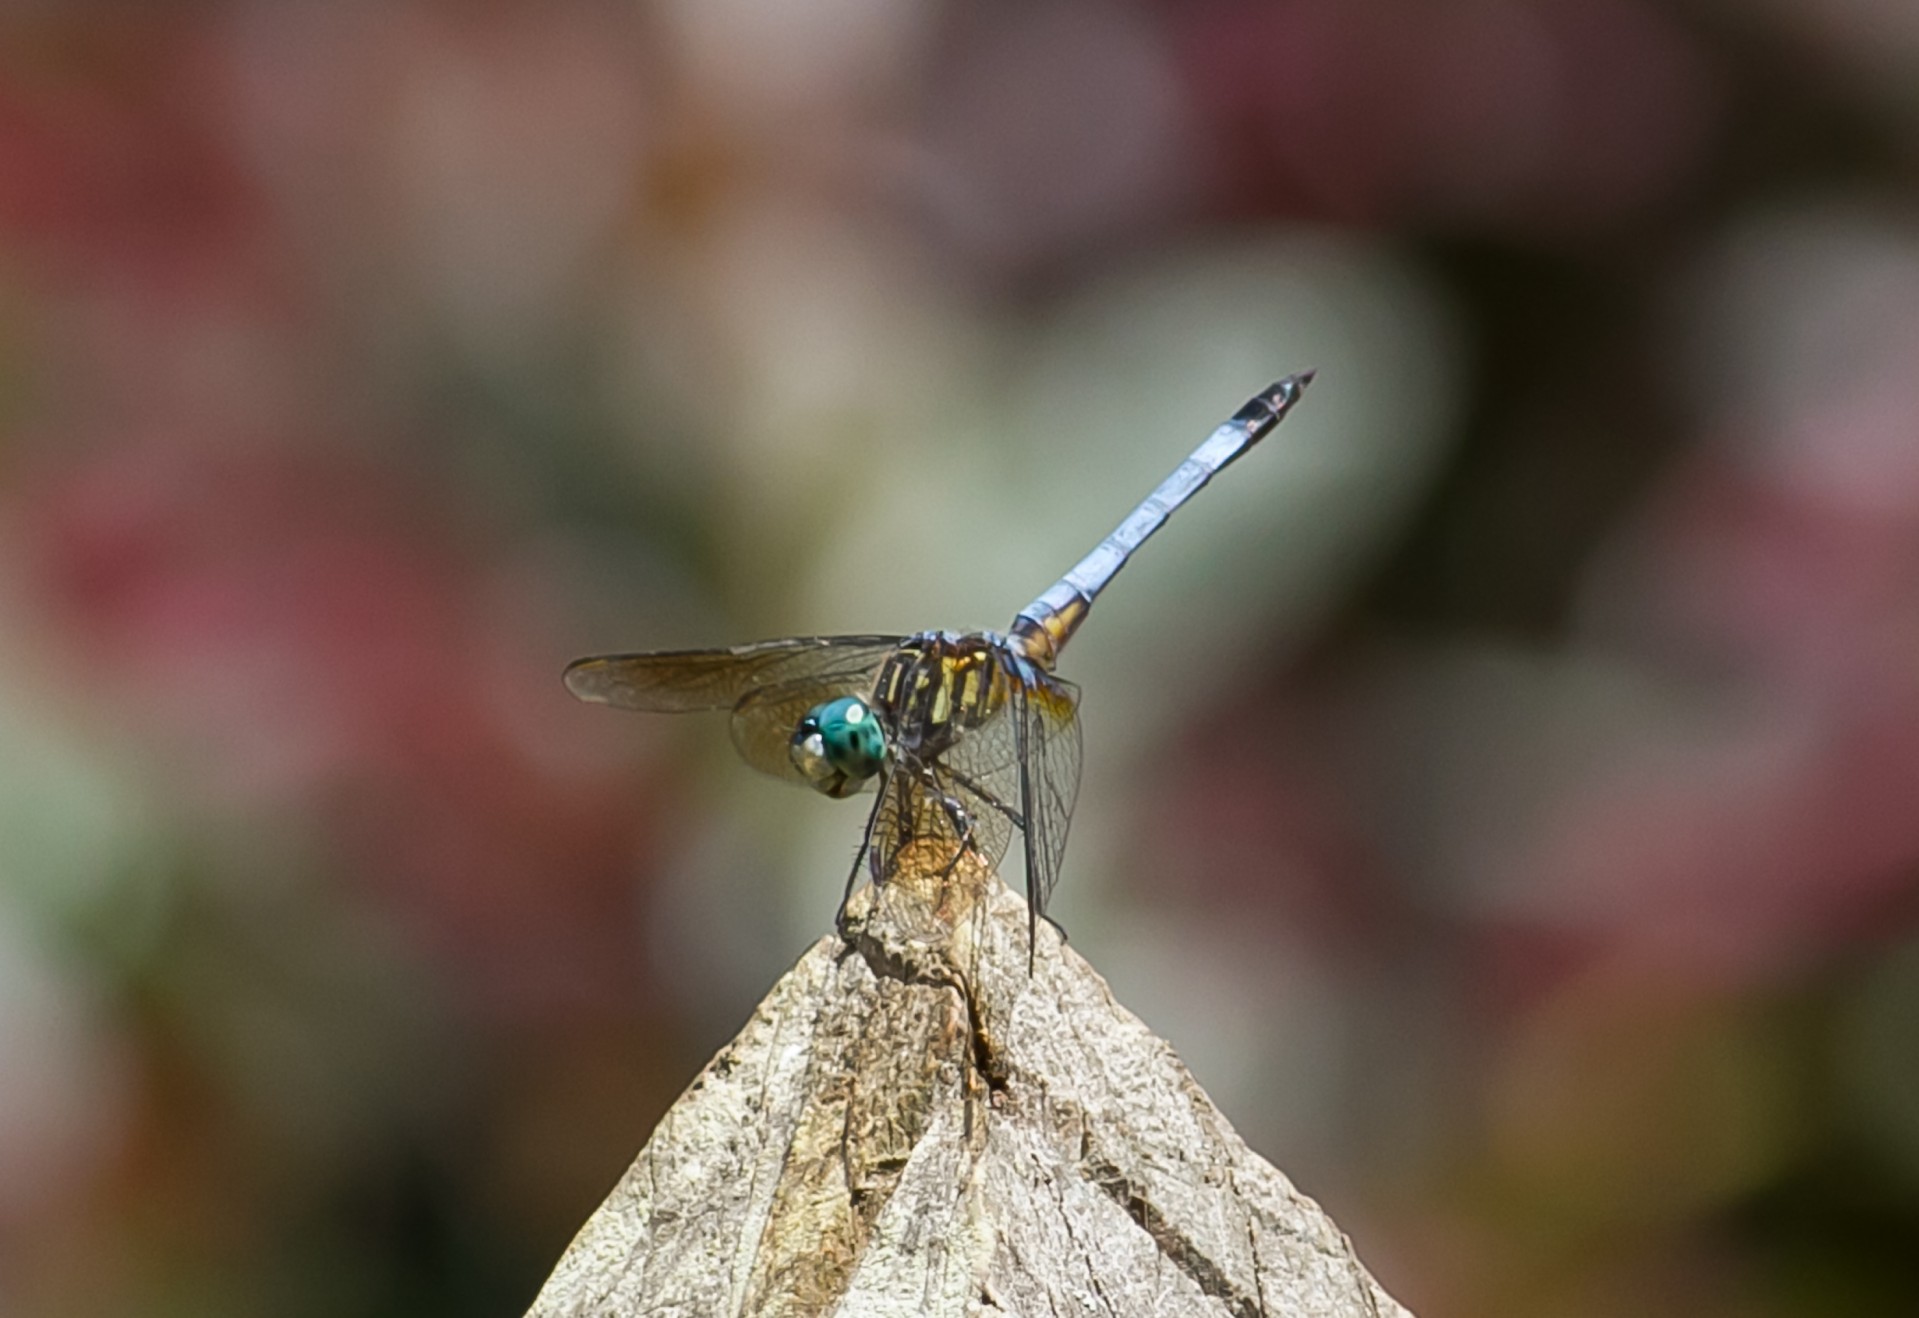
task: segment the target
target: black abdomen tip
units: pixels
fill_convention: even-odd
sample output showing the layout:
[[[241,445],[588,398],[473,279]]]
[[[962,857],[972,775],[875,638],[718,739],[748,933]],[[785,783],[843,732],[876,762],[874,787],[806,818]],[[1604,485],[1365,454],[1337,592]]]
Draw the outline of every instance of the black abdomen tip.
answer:
[[[1310,369],[1284,378],[1267,387],[1253,398],[1235,414],[1232,420],[1258,430],[1275,423],[1298,399],[1306,387],[1315,377],[1317,371]]]

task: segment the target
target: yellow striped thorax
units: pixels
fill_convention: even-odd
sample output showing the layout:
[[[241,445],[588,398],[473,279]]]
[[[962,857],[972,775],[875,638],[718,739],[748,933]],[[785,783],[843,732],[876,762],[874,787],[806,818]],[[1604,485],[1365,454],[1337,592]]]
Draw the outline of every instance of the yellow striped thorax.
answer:
[[[952,745],[963,734],[986,723],[1003,709],[1008,699],[1010,680],[1006,665],[1015,661],[997,635],[930,632],[911,637],[884,663],[874,687],[873,703],[893,730],[898,746],[921,759],[931,759]]]

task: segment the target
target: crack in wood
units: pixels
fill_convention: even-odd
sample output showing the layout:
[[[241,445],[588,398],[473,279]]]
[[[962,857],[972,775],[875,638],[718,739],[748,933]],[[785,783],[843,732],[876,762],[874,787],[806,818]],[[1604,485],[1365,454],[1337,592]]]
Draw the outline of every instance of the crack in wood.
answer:
[[[1259,1299],[1249,1295],[1231,1282],[1219,1264],[1169,1223],[1116,1165],[1101,1158],[1080,1164],[1088,1179],[1117,1203],[1154,1242],[1161,1254],[1185,1275],[1208,1297],[1222,1302],[1236,1318],[1260,1318],[1265,1309]]]

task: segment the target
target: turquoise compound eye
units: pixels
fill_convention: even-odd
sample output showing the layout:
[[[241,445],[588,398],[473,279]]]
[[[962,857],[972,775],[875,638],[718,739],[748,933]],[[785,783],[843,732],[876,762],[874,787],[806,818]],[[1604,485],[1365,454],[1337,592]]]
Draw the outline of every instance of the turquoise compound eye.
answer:
[[[849,796],[885,765],[886,737],[872,708],[861,699],[848,696],[816,706],[800,721],[791,739],[790,754],[794,764],[812,786],[831,797]]]

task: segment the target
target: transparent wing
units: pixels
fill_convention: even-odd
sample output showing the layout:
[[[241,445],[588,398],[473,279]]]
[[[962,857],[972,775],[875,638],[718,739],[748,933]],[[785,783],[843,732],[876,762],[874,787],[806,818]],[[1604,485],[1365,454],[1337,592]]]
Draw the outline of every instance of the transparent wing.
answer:
[[[1007,851],[1016,825],[1003,801],[983,794],[972,785],[960,781],[940,764],[933,765],[933,774],[941,790],[960,805],[970,823],[970,843],[988,868],[995,869]]]
[[[862,635],[792,638],[718,649],[597,656],[576,661],[564,673],[567,689],[583,701],[648,712],[676,712],[734,708],[745,696],[762,688],[812,681],[821,689],[859,690],[862,680],[870,680],[887,655],[902,643],[903,637]]]
[[[999,803],[985,796],[938,763],[912,767],[898,766],[890,773],[869,826],[869,865],[878,882],[890,881],[908,848],[913,848],[913,865],[942,871],[956,864],[963,847],[970,845],[989,868],[997,865],[1009,846],[1014,823]]]
[[[1036,925],[1058,883],[1068,832],[1079,785],[1081,765],[1081,738],[1077,710],[1079,692],[1075,685],[1042,672],[1033,672],[1030,685],[1015,685],[1014,708],[1018,729],[1020,770],[1019,803],[1024,822],[1029,910]]]
[[[985,725],[970,730],[936,759],[938,772],[1013,824],[1023,827],[1019,794],[1019,744],[1016,721],[1012,716],[1012,701]]]
[[[886,774],[868,826],[863,850],[874,882],[883,884],[894,875],[901,854],[917,837],[925,836],[942,845],[941,849],[949,858],[952,853],[951,835],[942,832],[943,824],[912,773],[895,763]],[[859,872],[856,859],[855,878]]]

